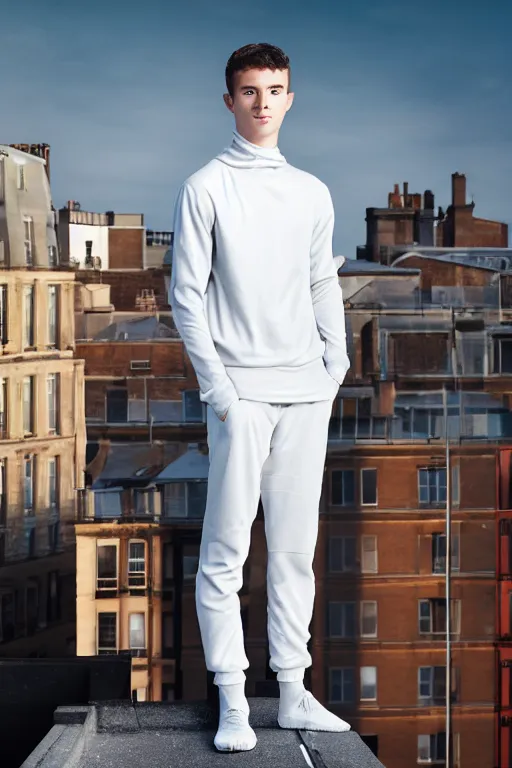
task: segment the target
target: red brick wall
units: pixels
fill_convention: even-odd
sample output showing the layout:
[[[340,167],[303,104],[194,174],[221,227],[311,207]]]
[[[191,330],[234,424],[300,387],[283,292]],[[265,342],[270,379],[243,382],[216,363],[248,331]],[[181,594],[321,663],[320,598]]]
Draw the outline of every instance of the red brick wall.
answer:
[[[478,268],[473,268],[437,260],[435,256],[428,259],[411,256],[401,262],[401,266],[408,268],[421,270],[421,284],[424,289],[436,286],[484,286],[489,284],[493,273],[487,270]]]
[[[194,376],[190,361],[185,354],[184,346],[182,340],[171,340],[167,341],[143,342],[102,342],[80,343],[76,345],[76,357],[85,359],[85,376],[109,376],[118,377],[127,376],[136,378],[153,376],[189,377]],[[150,360],[150,370],[133,371],[129,368],[131,360]]]
[[[109,270],[97,272],[93,270],[81,270],[76,273],[76,279],[83,284],[92,283],[103,283],[111,286],[111,294],[110,299],[116,311],[136,311],[136,298],[143,289],[153,290],[156,300],[156,308],[162,310],[170,310],[165,287],[165,276],[169,272],[164,269],[153,269],[133,272],[114,272]]]
[[[109,228],[109,269],[143,269],[143,246],[145,235],[145,230],[141,228],[133,229],[125,228]]]

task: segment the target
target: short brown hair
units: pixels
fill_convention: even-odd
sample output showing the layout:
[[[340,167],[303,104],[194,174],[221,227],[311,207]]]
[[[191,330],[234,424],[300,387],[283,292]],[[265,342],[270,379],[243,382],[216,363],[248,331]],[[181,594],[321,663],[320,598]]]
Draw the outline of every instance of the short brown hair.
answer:
[[[233,99],[234,91],[234,73],[250,69],[255,69],[288,70],[288,92],[290,92],[291,76],[291,70],[288,56],[278,47],[265,43],[259,43],[257,44],[249,44],[233,52],[228,61],[225,72],[226,84],[229,94]]]

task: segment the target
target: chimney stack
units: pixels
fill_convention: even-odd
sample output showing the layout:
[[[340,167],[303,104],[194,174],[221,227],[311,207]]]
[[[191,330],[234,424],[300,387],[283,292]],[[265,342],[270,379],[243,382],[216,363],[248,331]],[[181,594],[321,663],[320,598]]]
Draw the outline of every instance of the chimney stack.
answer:
[[[466,178],[464,174],[461,174],[457,173],[452,174],[452,205],[455,207],[462,207],[466,205]]]

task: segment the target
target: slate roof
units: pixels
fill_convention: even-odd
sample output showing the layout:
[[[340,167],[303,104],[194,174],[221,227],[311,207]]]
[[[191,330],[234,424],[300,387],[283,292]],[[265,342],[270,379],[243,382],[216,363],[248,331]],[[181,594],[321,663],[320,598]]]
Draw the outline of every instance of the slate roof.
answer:
[[[182,482],[197,480],[207,480],[209,472],[209,455],[200,452],[195,446],[189,448],[186,453],[182,454],[179,458],[167,465],[154,480],[155,483]]]
[[[270,698],[250,698],[249,703],[251,711],[250,719],[258,738],[256,748],[250,752],[227,754],[217,752],[213,746],[217,717],[215,709],[206,702],[146,703],[100,703],[90,707],[60,707],[55,714],[55,726],[20,768],[153,768],[213,768],[222,766],[256,768],[275,766],[282,768],[385,768],[354,731],[339,734],[279,729],[276,723],[278,700]]]

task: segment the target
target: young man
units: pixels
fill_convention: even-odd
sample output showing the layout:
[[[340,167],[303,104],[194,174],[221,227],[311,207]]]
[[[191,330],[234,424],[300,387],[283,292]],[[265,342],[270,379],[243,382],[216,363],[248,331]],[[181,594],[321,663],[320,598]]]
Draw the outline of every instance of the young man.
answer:
[[[320,499],[332,403],[350,365],[346,349],[344,308],[332,251],[334,212],[329,190],[317,177],[289,165],[277,146],[280,126],[292,103],[289,59],[279,48],[266,44],[253,44],[232,53],[226,68],[226,106],[236,117],[233,144],[182,183],[175,208],[173,258],[170,297],[174,318],[195,370],[200,387],[200,400],[207,403],[207,424],[210,464],[207,499],[196,584],[196,603],[207,668],[215,673],[214,683],[219,687],[220,721],[214,744],[221,751],[251,750],[257,739],[249,724],[244,672],[249,665],[245,652],[238,593],[241,588],[243,566],[249,551],[251,529],[261,493],[268,550],[267,583],[270,666],[277,674],[280,690],[278,723],[281,727],[329,731],[345,731],[351,727],[321,706],[303,686],[304,671],[312,662],[307,646],[315,592],[313,559],[317,536]]]

